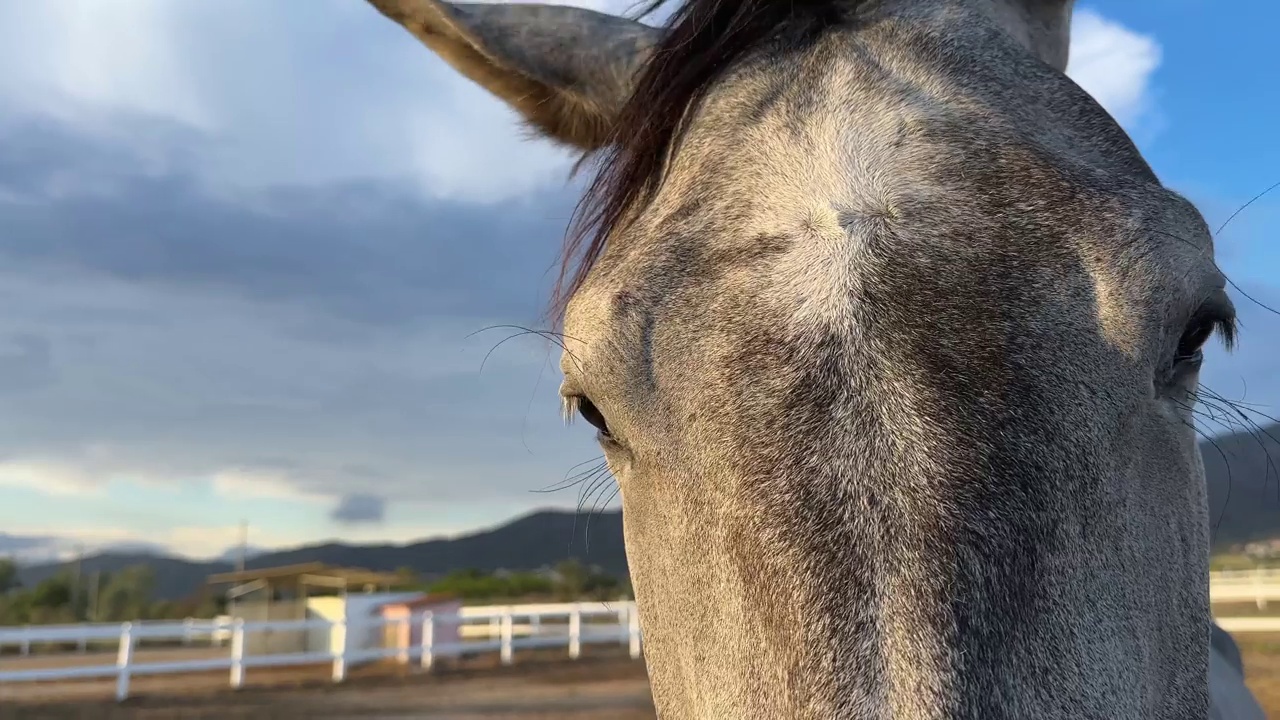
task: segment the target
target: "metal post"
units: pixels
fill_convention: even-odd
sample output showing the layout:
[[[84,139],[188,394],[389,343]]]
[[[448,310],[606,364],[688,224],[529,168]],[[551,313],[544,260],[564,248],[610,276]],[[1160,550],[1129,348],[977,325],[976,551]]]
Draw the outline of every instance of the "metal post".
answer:
[[[433,662],[434,628],[434,616],[431,611],[427,611],[424,615],[423,620],[421,645],[422,643],[422,651],[420,659],[421,666],[423,670],[431,670]]]
[[[116,698],[118,702],[124,700],[128,697],[132,659],[136,639],[132,632],[132,624],[127,622],[122,624],[117,661],[117,675]]]
[[[230,676],[230,684],[233,689],[243,688],[245,676],[244,658],[245,650],[245,623],[243,618],[234,618],[230,646],[231,663]]]
[[[30,655],[31,649],[31,638],[30,640],[31,629],[29,625],[23,626],[23,635],[20,648],[20,652],[22,656],[26,656]]]

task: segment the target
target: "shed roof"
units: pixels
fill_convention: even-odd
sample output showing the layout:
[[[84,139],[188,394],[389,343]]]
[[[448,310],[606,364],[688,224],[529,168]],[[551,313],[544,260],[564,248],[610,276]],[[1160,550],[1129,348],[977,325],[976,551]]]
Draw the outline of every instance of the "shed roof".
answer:
[[[366,585],[393,585],[403,583],[403,577],[392,573],[382,573],[359,568],[346,568],[331,566],[317,562],[222,573],[210,575],[207,579],[207,583],[212,585],[225,584],[239,584],[257,581],[263,581],[272,585],[290,583],[357,586]]]

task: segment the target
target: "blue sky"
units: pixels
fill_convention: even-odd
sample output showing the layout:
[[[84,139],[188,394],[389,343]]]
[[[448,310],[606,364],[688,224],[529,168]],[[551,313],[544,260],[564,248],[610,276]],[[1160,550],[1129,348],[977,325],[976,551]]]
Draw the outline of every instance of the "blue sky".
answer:
[[[479,366],[504,331],[470,334],[493,324],[536,323],[576,188],[565,181],[569,157],[545,143],[527,141],[510,113],[357,0],[280,0],[0,0],[0,302],[0,532],[24,538],[28,552],[64,552],[70,544],[152,543],[195,556],[214,556],[236,541],[238,521],[248,519],[252,545],[275,547],[327,539],[400,541],[491,524],[541,505],[575,506],[574,491],[539,495],[577,463],[598,455],[587,430],[559,423],[554,358],[536,339],[508,342]],[[1114,0],[1082,4],[1077,16],[1072,74],[1127,126],[1165,182],[1195,200],[1215,227],[1256,193],[1280,179],[1280,146],[1272,136],[1280,89],[1271,77],[1279,6],[1258,0],[1225,6],[1205,0]],[[1248,293],[1280,306],[1279,190],[1235,219],[1219,240],[1220,263]],[[1280,402],[1274,337],[1280,322],[1237,295],[1246,331],[1235,357],[1214,351],[1205,381],[1224,394],[1273,407]],[[619,10],[629,2],[584,3]]]

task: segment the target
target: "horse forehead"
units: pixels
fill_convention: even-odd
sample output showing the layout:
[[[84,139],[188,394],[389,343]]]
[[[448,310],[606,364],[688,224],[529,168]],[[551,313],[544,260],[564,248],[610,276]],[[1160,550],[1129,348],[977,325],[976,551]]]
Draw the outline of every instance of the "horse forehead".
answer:
[[[1122,327],[1125,308],[1113,289],[1138,273],[1158,273],[1165,258],[1151,247],[1173,236],[1204,253],[1210,240],[1198,210],[1160,184],[1119,127],[1098,107],[1064,120],[1028,111],[1011,92],[1004,105],[980,102],[943,77],[921,72],[912,83],[857,80],[858,68],[818,56],[804,78],[805,66],[742,72],[714,91],[692,122],[655,198],[621,236],[612,241],[570,306],[565,326],[584,338],[652,313],[656,305],[704,304],[715,295],[771,288],[791,292],[797,319],[820,322],[847,311],[849,292],[867,270],[868,251],[879,240],[879,261],[910,260],[964,236],[981,241],[956,248],[965,260],[935,269],[931,282],[955,281],[965,266],[996,259],[1009,269],[1008,283],[1022,282],[1033,273],[1086,273],[1098,287],[1101,304],[1096,310],[1133,344],[1136,329]],[[770,293],[764,291],[740,311],[761,313]],[[1143,261],[1126,272],[1126,258]]]
[[[861,188],[832,201],[831,196],[781,193],[749,202],[738,218],[722,210],[679,208],[664,231],[618,244],[574,300],[566,325],[574,372],[589,367],[632,387],[675,359],[660,355],[694,342],[712,357],[733,358],[765,329],[778,341],[822,343],[836,332],[843,343],[860,343],[868,311],[853,298],[878,295],[877,312],[894,314],[896,331],[943,342],[952,334],[982,337],[1015,314],[1027,321],[1096,328],[1109,345],[1136,359],[1150,341],[1151,301],[1144,290],[1170,274],[1163,253],[1151,251],[1163,233],[1195,237],[1199,214],[1174,196],[1152,191],[1134,203],[1163,208],[1162,212],[1132,209],[1129,197],[1106,194],[1090,201],[1068,202],[1032,222],[1054,228],[1058,238],[1021,237],[1003,220],[973,209],[979,193],[917,186],[898,194]],[[917,298],[925,294],[960,323],[940,323]],[[970,228],[982,235],[983,245],[963,245]],[[1044,303],[1038,300],[1064,290],[1070,301]],[[1006,305],[1010,296],[1037,299],[1023,304]],[[1056,313],[1055,318],[1036,318],[1035,314]],[[1149,224],[1167,229],[1152,234]],[[809,356],[796,352],[796,363]],[[868,294],[869,284],[882,285]]]
[[[992,151],[999,138],[964,139],[935,137],[953,132],[908,114],[886,113],[853,130],[836,123],[808,131],[793,143],[774,138],[719,146],[705,141],[671,173],[667,186],[627,232],[609,245],[573,304],[573,316],[583,315],[583,308],[608,306],[608,316],[632,313],[647,301],[670,301],[665,292],[680,285],[685,298],[793,274],[792,283],[837,290],[870,261],[889,262],[919,260],[943,251],[956,251],[956,266],[998,260],[1017,274],[1067,268],[1063,260],[1087,255],[1097,276],[1108,275],[1124,251],[1142,250],[1151,262],[1150,244],[1160,235],[1186,236],[1193,245],[1205,244],[1198,213],[1184,201],[1148,179],[1108,175],[1013,139]]]

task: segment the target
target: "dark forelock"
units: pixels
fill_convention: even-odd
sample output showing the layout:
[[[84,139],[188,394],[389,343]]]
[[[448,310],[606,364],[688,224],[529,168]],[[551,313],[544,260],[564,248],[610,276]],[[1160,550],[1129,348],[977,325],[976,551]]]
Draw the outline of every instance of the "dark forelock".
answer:
[[[570,298],[579,288],[607,243],[632,212],[654,196],[671,151],[688,128],[682,123],[689,109],[701,100],[730,67],[754,51],[765,46],[794,51],[811,45],[825,30],[844,21],[856,3],[846,0],[690,0],[681,4],[668,21],[664,38],[638,72],[631,95],[616,118],[610,142],[583,157],[596,163],[597,173],[578,207],[562,254],[560,274],[552,299],[551,316],[560,321]],[[641,16],[655,12],[669,0],[653,0],[642,8]]]

